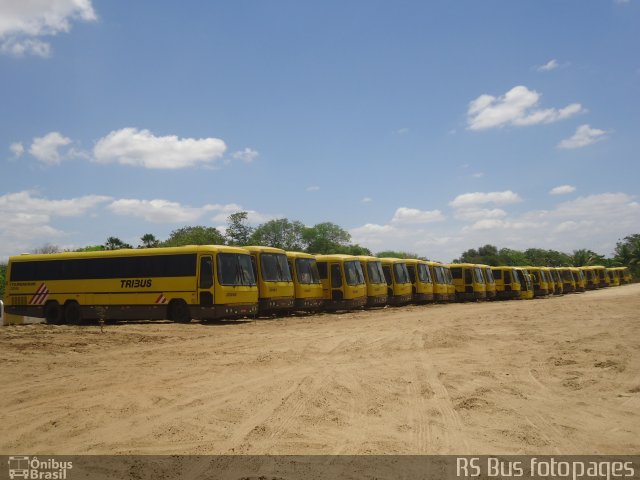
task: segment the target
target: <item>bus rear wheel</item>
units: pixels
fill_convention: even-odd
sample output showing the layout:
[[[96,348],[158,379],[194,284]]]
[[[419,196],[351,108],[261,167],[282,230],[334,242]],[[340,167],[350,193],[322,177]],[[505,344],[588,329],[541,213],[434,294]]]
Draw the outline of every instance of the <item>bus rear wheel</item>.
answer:
[[[44,309],[44,316],[46,323],[50,324],[59,325],[63,323],[63,313],[61,308],[57,301],[50,301],[45,304]]]
[[[65,304],[64,311],[64,318],[66,323],[74,325],[79,325],[83,322],[82,313],[80,307],[78,303],[74,301],[71,301]]]
[[[189,308],[187,304],[182,300],[173,300],[169,305],[168,311],[169,315],[169,319],[175,322],[180,323],[189,323],[191,320],[191,316]]]

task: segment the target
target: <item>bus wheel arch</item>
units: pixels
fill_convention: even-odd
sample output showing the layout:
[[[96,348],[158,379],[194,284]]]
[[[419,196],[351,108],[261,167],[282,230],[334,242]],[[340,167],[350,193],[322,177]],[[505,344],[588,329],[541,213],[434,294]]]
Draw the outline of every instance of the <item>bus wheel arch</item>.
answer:
[[[169,320],[179,323],[187,323],[191,322],[191,313],[189,307],[186,302],[182,299],[174,299],[169,302],[167,311]]]
[[[82,323],[83,319],[81,309],[77,301],[71,300],[64,303],[64,318],[66,323],[74,325],[78,325]]]
[[[63,323],[63,312],[61,307],[56,300],[51,300],[46,302],[45,306],[43,308],[43,315],[47,324],[59,325]]]

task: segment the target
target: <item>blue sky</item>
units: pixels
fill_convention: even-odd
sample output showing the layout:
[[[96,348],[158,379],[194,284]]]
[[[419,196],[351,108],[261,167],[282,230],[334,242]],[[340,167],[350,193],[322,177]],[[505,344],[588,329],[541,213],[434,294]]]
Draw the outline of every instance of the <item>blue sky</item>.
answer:
[[[0,188],[0,259],[51,243],[66,248],[102,243],[112,234],[135,246],[146,232],[164,240],[171,230],[187,225],[224,226],[227,214],[247,209],[254,224],[283,216],[309,224],[332,220],[351,232],[353,240],[376,251],[399,248],[445,262],[484,243],[513,248],[543,247],[567,251],[586,247],[608,255],[619,238],[640,231],[639,179],[640,83],[640,8],[637,0],[489,2],[350,1],[107,2],[98,0],[0,1],[0,142],[2,169]]]

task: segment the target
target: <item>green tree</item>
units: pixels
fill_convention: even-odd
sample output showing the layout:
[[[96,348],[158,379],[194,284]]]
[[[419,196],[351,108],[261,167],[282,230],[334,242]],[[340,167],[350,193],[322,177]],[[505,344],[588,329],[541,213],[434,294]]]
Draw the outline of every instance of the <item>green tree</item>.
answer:
[[[253,232],[249,241],[250,244],[275,247],[291,251],[298,251],[305,249],[305,244],[302,237],[305,227],[303,223],[299,221],[290,221],[285,218],[268,221],[258,226]]]
[[[585,249],[580,249],[578,250],[574,250],[572,256],[572,264],[577,267],[595,265],[602,265],[605,260],[604,256],[600,255],[596,253],[591,250]]]
[[[133,248],[132,246],[124,242],[120,239],[116,237],[111,236],[113,237],[108,237],[108,238],[104,245],[105,250],[109,250],[128,249]]]
[[[357,244],[352,244],[354,245],[342,246],[338,247],[335,252],[339,254],[356,255],[360,255],[371,256],[372,252],[368,248],[361,246]]]
[[[420,256],[416,253],[401,251],[386,250],[376,253],[376,256],[380,258],[390,258],[413,259],[421,259],[426,260],[426,258]]]
[[[140,240],[141,240],[142,244],[137,248],[151,248],[158,247],[160,243],[158,239],[152,234],[151,233],[147,233],[142,236]]]
[[[635,278],[640,277],[640,234],[634,234],[624,237],[624,239],[617,242],[614,252],[613,262],[618,265],[628,267]]]
[[[33,253],[38,254],[47,254],[58,253],[62,250],[56,245],[48,243],[46,243],[46,244],[40,247],[33,250]]]
[[[100,251],[104,251],[106,246],[102,245],[89,245],[91,246],[87,246],[79,248],[74,251],[79,252],[87,252]]]
[[[228,216],[227,221],[227,227],[225,235],[228,244],[231,245],[243,246],[249,244],[250,238],[253,232],[253,228],[248,223],[248,212],[244,211],[239,211]]]
[[[323,254],[335,253],[342,247],[347,247],[351,239],[350,234],[339,226],[330,222],[318,223],[312,227],[306,227],[302,233],[302,239],[306,247],[306,251],[310,253]]]
[[[169,236],[169,237],[166,241],[162,242],[162,246],[172,247],[176,246],[193,245],[222,245],[226,242],[223,236],[216,228],[211,227],[197,226],[188,226],[172,231]]]
[[[498,260],[500,262],[496,265],[513,266],[519,266],[526,265],[528,262],[524,252],[517,250],[506,248],[501,248],[498,252]]]

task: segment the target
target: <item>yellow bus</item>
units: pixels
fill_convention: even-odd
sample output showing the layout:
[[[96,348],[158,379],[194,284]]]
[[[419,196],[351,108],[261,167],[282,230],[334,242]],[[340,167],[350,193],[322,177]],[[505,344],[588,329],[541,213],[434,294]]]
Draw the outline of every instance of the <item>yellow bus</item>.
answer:
[[[456,288],[453,281],[453,277],[449,266],[442,264],[442,268],[447,285],[448,299],[449,302],[454,302],[456,299]]]
[[[415,259],[405,259],[410,280],[412,284],[412,303],[423,303],[432,302],[434,299],[434,289],[429,267],[426,261]]]
[[[586,291],[586,280],[584,276],[582,271],[577,267],[569,267],[574,278],[576,286],[576,292],[582,292]]]
[[[439,302],[446,302],[453,301],[453,297],[451,297],[450,288],[454,284],[448,279],[449,270],[444,268],[444,265],[438,262],[431,261],[427,261],[430,271],[434,286],[433,288],[434,296],[434,301]],[[455,286],[453,295],[455,296]]]
[[[604,288],[609,286],[609,280],[606,274],[606,268],[601,265],[597,265],[590,267],[594,270],[597,277],[597,282],[598,288]]]
[[[492,273],[494,278],[496,290],[496,298],[501,299],[517,299],[520,295],[521,286],[518,274],[514,267],[506,266],[501,266],[499,267],[491,267]]]
[[[495,278],[494,278],[491,267],[487,265],[480,264],[479,266],[482,270],[485,282],[486,288],[486,299],[495,299],[497,294]]]
[[[387,286],[381,262],[379,258],[371,256],[359,256],[356,258],[360,261],[367,288],[367,300],[366,307],[384,306],[388,300]]]
[[[355,256],[349,255],[335,254],[333,255],[315,255],[317,265],[323,288],[323,296],[325,300],[324,308],[329,311],[348,310],[364,307],[367,301],[367,288],[360,262]]]
[[[610,285],[613,286],[621,286],[621,281],[620,283],[621,278],[620,273],[618,269],[614,267],[615,268],[608,268],[605,270],[609,273],[610,281]]]
[[[597,272],[595,267],[589,266],[585,266],[583,267],[579,267],[583,273],[585,280],[585,285],[587,290],[591,290],[599,288],[599,282]]]
[[[464,263],[452,264],[447,265],[451,271],[456,291],[456,301],[482,300],[486,298],[486,286],[482,270],[479,265]]]
[[[526,268],[520,267],[516,267],[515,270],[517,272],[521,287],[520,292],[519,299],[534,299],[533,285],[531,277]]]
[[[622,284],[627,284],[631,283],[632,277],[631,273],[628,267],[616,267],[620,270],[621,274]]]
[[[549,295],[561,294],[561,284],[558,284],[555,277],[553,273],[553,269],[550,267],[540,267],[546,277],[548,286],[548,291]]]
[[[543,271],[541,267],[526,267],[527,270],[531,277],[533,284],[534,297],[538,297],[547,296],[549,293],[549,281],[546,276],[546,272]]]
[[[313,255],[300,252],[286,252],[287,259],[291,276],[293,280],[295,296],[294,309],[300,311],[313,311],[321,309],[324,303],[323,290],[317,267],[316,259]]]
[[[412,302],[412,285],[407,267],[406,260],[397,258],[380,258],[387,287],[388,303],[391,305],[402,305]]]
[[[8,264],[5,298],[7,312],[16,315],[44,318],[48,323],[57,324],[65,323],[79,324],[86,320],[100,318],[118,320],[149,319],[168,319],[178,322],[188,322],[192,319],[213,319],[242,317],[257,314],[258,291],[248,252],[241,248],[205,245],[169,248],[127,249],[108,251],[23,255],[11,257]]]
[[[249,251],[255,276],[257,280],[259,295],[259,303],[258,314],[267,315],[290,310],[294,308],[295,300],[295,289],[289,268],[285,251],[278,248],[262,246],[248,246],[243,248]]]
[[[570,267],[558,267],[558,270],[562,279],[563,287],[563,293],[572,293],[576,292],[576,283],[575,278],[572,273]]]

